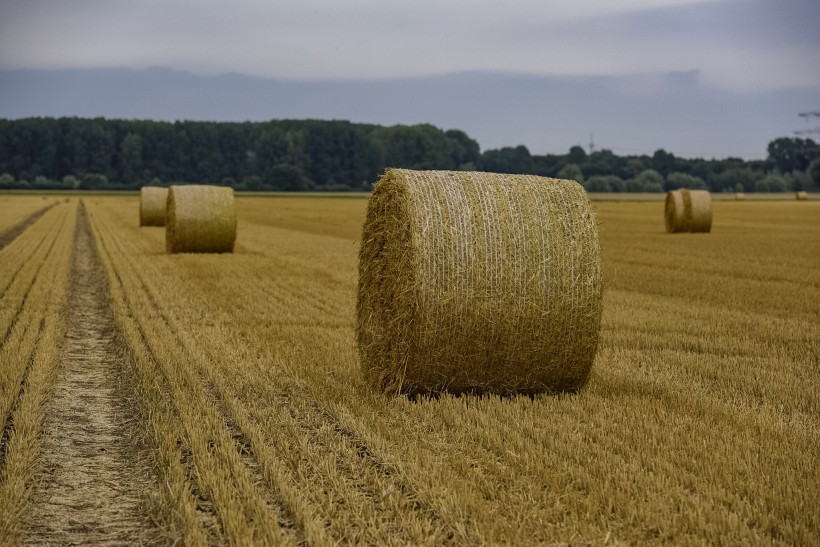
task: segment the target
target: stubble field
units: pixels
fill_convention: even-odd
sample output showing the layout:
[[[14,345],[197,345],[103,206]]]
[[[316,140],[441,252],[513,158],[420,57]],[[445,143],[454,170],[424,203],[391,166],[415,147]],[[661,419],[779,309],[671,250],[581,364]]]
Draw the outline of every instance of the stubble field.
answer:
[[[361,378],[354,338],[358,243],[367,200],[354,198],[237,197],[238,237],[233,255],[165,254],[163,228],[139,228],[137,197],[0,196],[0,526],[0,536],[10,543],[121,541],[167,544],[481,544],[640,543],[817,544],[820,531],[818,456],[820,445],[820,202],[715,202],[712,234],[664,234],[661,202],[597,202],[605,285],[601,344],[590,381],[580,393],[507,398],[489,397],[389,398],[372,391]]]

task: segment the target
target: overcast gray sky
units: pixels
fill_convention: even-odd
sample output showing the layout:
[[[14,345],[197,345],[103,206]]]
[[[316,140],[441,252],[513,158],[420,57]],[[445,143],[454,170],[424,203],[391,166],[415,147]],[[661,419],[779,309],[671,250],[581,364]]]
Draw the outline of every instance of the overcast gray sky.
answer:
[[[544,75],[614,75],[699,70],[701,82],[725,89],[750,91],[800,85],[820,86],[820,1],[816,0],[492,0],[232,0],[4,0],[0,6],[0,68],[41,68],[166,67],[204,74],[235,72],[256,76],[301,79],[366,79],[429,75],[476,70],[497,70]]]
[[[662,147],[684,156],[761,158],[769,141],[807,127],[796,113],[820,108],[820,0],[230,0],[0,0],[0,72],[0,116],[96,116],[157,119],[256,120],[287,117],[348,119],[367,123],[424,123],[464,129],[485,148],[525,143],[534,153],[561,152],[594,136],[597,143],[618,153],[649,152]],[[183,72],[144,71],[154,66]]]

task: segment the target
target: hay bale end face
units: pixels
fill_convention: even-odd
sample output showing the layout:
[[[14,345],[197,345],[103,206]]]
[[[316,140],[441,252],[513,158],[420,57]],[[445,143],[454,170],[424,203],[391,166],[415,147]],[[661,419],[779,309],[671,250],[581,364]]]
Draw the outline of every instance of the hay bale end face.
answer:
[[[168,188],[159,187],[143,186],[140,190],[140,226],[164,226],[166,222],[166,204],[168,193]]]
[[[232,252],[236,236],[236,217],[234,199],[234,192],[232,188],[202,185],[172,185],[169,189],[167,204],[166,237],[166,248],[169,253],[191,252],[214,253]]]
[[[602,303],[600,248],[594,211],[585,190],[576,182],[524,175],[391,169],[377,182],[368,205],[360,250],[356,332],[363,373],[370,384],[390,394],[461,393],[531,393],[576,390],[586,383],[598,348]]]
[[[800,191],[796,192],[796,200],[808,200],[808,193],[805,191]]]
[[[678,189],[667,193],[665,205],[665,224],[667,233],[688,232],[710,232],[712,223],[712,202],[710,193],[705,190],[698,190]]]

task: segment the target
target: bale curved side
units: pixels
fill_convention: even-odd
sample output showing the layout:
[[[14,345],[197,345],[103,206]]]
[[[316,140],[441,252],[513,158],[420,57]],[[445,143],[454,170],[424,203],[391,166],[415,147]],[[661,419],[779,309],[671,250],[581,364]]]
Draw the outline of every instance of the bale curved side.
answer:
[[[168,253],[189,252],[204,252],[213,253],[232,252],[236,236],[236,219],[233,188],[202,185],[193,185],[175,186],[169,188],[167,203],[166,236],[166,249]]]
[[[710,193],[705,190],[698,190],[678,189],[667,193],[664,214],[666,231],[670,233],[685,232],[710,232],[712,221],[712,202]]]
[[[796,192],[796,200],[808,200],[808,193],[805,191],[800,191]]]
[[[741,192],[737,192],[735,195],[736,202],[737,201],[741,201],[745,200],[745,193]]]
[[[166,205],[168,193],[168,188],[159,187],[143,186],[140,190],[140,226],[164,226],[166,221]]]
[[[576,182],[523,175],[390,169],[376,185],[369,202],[360,251],[357,309],[357,341],[364,375],[370,384],[389,393],[488,392],[507,394],[579,389],[587,381],[598,346],[602,300],[600,251],[594,211],[584,189]]]

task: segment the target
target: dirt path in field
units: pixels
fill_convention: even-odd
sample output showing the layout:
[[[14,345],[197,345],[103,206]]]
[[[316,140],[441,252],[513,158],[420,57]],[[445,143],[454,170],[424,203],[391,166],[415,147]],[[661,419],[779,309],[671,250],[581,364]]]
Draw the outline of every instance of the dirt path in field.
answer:
[[[61,352],[60,368],[43,428],[42,473],[27,521],[27,543],[39,545],[92,545],[153,543],[157,536],[145,513],[141,499],[149,484],[149,474],[139,465],[135,441],[134,410],[130,403],[123,356],[124,352],[113,314],[108,302],[107,280],[97,252],[88,218],[81,202],[75,235],[71,279],[66,312],[66,336]]]
[[[41,217],[50,209],[57,205],[57,201],[36,211],[18,223],[10,227],[4,231],[0,232],[0,250],[12,242],[29,227]]]

